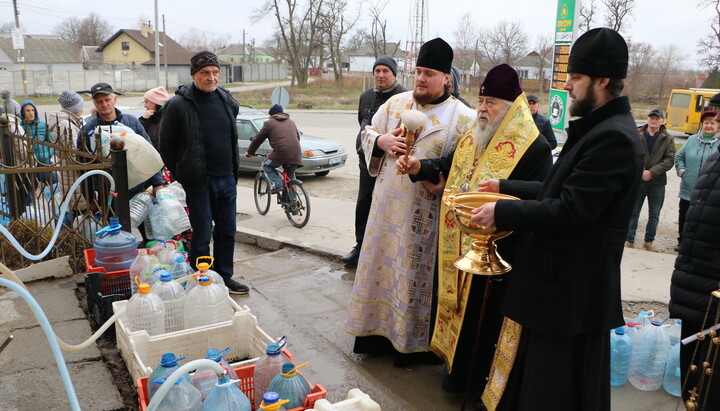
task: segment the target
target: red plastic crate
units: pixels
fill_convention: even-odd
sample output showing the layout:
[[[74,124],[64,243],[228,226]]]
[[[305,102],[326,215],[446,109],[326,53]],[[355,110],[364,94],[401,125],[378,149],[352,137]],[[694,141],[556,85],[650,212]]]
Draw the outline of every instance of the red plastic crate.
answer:
[[[103,267],[98,267],[94,266],[95,254],[95,250],[91,248],[92,249],[84,249],[84,255],[86,270],[86,272],[96,272],[107,273]],[[107,272],[109,274],[117,274],[122,273],[125,275],[129,275],[129,270],[123,270],[119,271]]]
[[[234,368],[240,380],[240,387],[243,392],[251,402],[253,410],[259,409],[259,404],[255,405],[254,390],[254,363],[246,366]],[[312,408],[317,400],[326,398],[327,394],[326,390],[321,384],[313,385],[308,381],[311,388],[311,394],[308,395],[302,407],[292,409],[287,411],[300,411]],[[137,380],[139,406],[141,411],[145,411],[149,403],[148,398],[147,383],[148,377],[142,377]],[[283,353],[294,363],[293,358],[287,351],[283,350]]]

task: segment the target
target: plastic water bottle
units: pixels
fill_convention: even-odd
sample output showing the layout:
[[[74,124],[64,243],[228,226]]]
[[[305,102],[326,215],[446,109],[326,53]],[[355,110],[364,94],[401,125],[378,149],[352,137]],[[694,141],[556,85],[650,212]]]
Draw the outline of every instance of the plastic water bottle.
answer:
[[[153,204],[152,196],[147,191],[143,191],[133,196],[130,200],[129,207],[131,223],[132,227],[138,227],[147,218],[149,211]]]
[[[633,323],[636,323],[636,332],[638,332],[645,326],[650,324],[651,322],[651,318],[654,314],[651,310],[648,314],[648,312],[644,310],[642,310],[639,314],[633,321]]]
[[[659,389],[662,384],[666,361],[670,347],[669,337],[666,331],[662,327],[663,321],[656,316],[649,325],[642,328],[635,337],[633,341],[633,353],[628,375],[628,379],[632,385],[641,390],[648,391],[653,391]]]
[[[148,284],[152,287],[153,284],[159,280],[156,277],[152,275],[155,269],[161,267],[158,261],[156,256],[148,255],[148,263],[145,267],[140,276],[140,281]],[[131,284],[135,284],[135,278],[131,279]]]
[[[171,239],[175,234],[171,223],[163,208],[158,205],[160,204],[154,204],[151,208],[145,221],[146,233],[148,237],[156,239],[165,239],[163,240]]]
[[[267,392],[263,395],[261,403],[259,407],[260,410],[269,411],[286,411],[286,409],[282,406],[290,401],[286,400],[281,400],[279,394],[271,391]]]
[[[137,285],[134,280],[137,276],[142,280],[144,280],[145,275],[144,275],[150,262],[150,260],[147,253],[147,249],[142,248],[137,250],[137,255],[133,261],[129,269],[129,274],[132,294],[137,294]]]
[[[215,271],[210,269],[211,265],[215,258],[208,256],[201,256],[196,259],[196,266],[198,270],[195,274],[198,275],[204,275],[210,277],[214,283],[222,286],[229,296],[229,291],[224,283],[224,279]],[[198,285],[198,281],[188,281],[186,288],[188,294],[194,287]],[[200,262],[201,259],[210,259],[212,263]]]
[[[190,383],[186,377],[181,377],[167,393],[160,403],[157,409],[159,411],[202,411],[202,398],[199,390]],[[165,383],[166,377],[161,377],[154,382],[161,384]]]
[[[167,250],[178,251],[178,247],[181,247],[181,243],[179,243],[174,240],[169,240],[157,239],[147,243],[151,245],[148,248],[148,254],[158,256],[162,251]]]
[[[159,388],[161,384],[156,382],[155,381],[163,377],[168,377],[179,368],[178,361],[186,358],[185,356],[181,357],[176,357],[174,353],[164,353],[159,364],[151,373],[148,378],[148,383],[147,387],[148,391],[148,399],[151,400],[155,393]]]
[[[187,297],[185,301],[185,328],[191,328],[227,321],[231,321],[233,317],[233,309],[226,290],[216,284],[207,276],[201,275],[197,277],[199,285],[187,292]]]
[[[254,379],[255,398],[260,399],[268,391],[268,387],[273,378],[282,371],[283,364],[288,363],[288,359],[281,353],[282,348],[286,342],[286,337],[282,337],[278,343],[271,343],[267,344],[266,352],[260,360],[255,364]]]
[[[199,370],[193,375],[192,380],[193,385],[198,388],[201,393],[203,401],[205,400],[217,382],[217,374],[212,370],[205,368]],[[231,380],[239,380],[237,374],[223,358],[229,351],[231,348],[230,346],[221,352],[216,348],[209,348],[206,353],[206,358],[215,361],[222,367],[228,370],[228,375]],[[237,385],[239,389],[239,381]]]
[[[179,331],[184,329],[184,313],[186,296],[185,290],[172,276],[165,267],[159,267],[153,271],[153,276],[160,279],[151,288],[152,292],[158,295],[163,301],[165,312],[165,332],[170,332]]]
[[[624,327],[617,327],[611,336],[610,345],[611,343],[611,354],[610,358],[611,362],[610,379],[610,385],[616,387],[623,386],[626,382],[630,363],[632,355],[632,340],[625,332]]]
[[[681,377],[680,352],[680,344],[678,343],[673,345],[668,354],[663,380],[663,387],[669,394],[680,397],[682,388]]]
[[[187,213],[181,203],[174,198],[171,191],[165,188],[161,188],[156,191],[156,196],[158,203],[162,209],[164,214],[166,214],[173,230],[173,234],[179,234],[191,228],[190,222]]]
[[[137,241],[133,234],[123,231],[117,217],[110,217],[109,220],[110,225],[101,229],[96,234],[96,238],[93,247],[95,251],[95,259],[94,263],[96,267],[103,267],[106,272],[120,271],[129,269],[137,254]]]
[[[203,405],[203,411],[252,411],[251,402],[247,397],[235,384],[237,381],[232,380],[226,376],[217,378],[217,382],[214,387],[205,399]]]
[[[177,280],[183,277],[190,275],[194,273],[194,271],[190,265],[186,261],[185,253],[176,251],[174,254],[175,258],[173,262],[170,266],[170,272],[174,279]]]
[[[172,194],[175,199],[180,202],[183,207],[187,207],[186,200],[186,193],[184,189],[180,183],[176,181],[173,181],[166,187]]]
[[[285,407],[290,409],[300,407],[302,407],[307,396],[311,393],[311,389],[308,383],[302,375],[298,374],[296,370],[298,367],[291,363],[287,363],[283,365],[282,372],[275,376],[268,387],[268,391],[277,392],[282,400],[290,400]]]
[[[637,325],[639,325],[639,323],[630,322],[626,324],[624,328],[626,336],[627,334],[632,340],[634,337],[637,333]]]
[[[681,335],[682,321],[681,319],[677,319],[675,323],[668,330],[668,334],[670,339],[670,343],[671,347],[679,343],[681,339]]]
[[[165,312],[163,302],[157,294],[151,293],[150,285],[141,282],[138,286],[138,293],[131,296],[126,306],[125,314],[131,331],[146,330],[150,336],[163,334],[165,326]]]

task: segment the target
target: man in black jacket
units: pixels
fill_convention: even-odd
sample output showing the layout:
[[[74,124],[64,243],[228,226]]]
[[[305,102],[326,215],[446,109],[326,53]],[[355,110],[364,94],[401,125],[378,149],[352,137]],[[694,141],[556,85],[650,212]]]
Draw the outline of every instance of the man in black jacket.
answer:
[[[161,122],[159,144],[159,151],[166,166],[173,176],[185,189],[190,221],[193,229],[190,252],[190,261],[194,265],[198,256],[210,256],[209,246],[211,235],[213,239],[214,270],[221,275],[230,292],[234,294],[247,294],[250,288],[232,279],[234,271],[233,263],[234,239],[236,228],[236,184],[239,159],[237,146],[238,138],[235,120],[240,106],[225,88],[219,87],[219,63],[216,55],[208,51],[200,51],[191,58],[191,74],[193,82],[179,87],[175,96],[168,101]]]
[[[356,245],[348,254],[342,257],[342,261],[347,265],[356,265],[360,252],[372,200],[372,193],[376,178],[369,175],[364,155],[360,143],[360,134],[371,121],[378,108],[394,95],[408,90],[396,81],[397,69],[397,63],[392,57],[382,56],[375,61],[373,68],[373,74],[375,85],[362,93],[359,100],[358,117],[360,128],[356,141],[356,150],[359,156],[359,183],[355,217],[355,227]]]
[[[549,119],[538,112],[539,108],[539,98],[534,95],[528,95],[527,98],[529,107],[533,117],[536,126],[540,132],[546,139],[552,149],[557,148],[557,140],[551,125]]]
[[[568,66],[568,78],[564,88],[572,99],[570,115],[581,118],[569,122],[567,142],[544,183],[492,179],[483,189],[517,196],[528,200],[502,200],[479,207],[471,220],[478,224],[515,232],[521,242],[502,309],[506,317],[483,400],[488,409],[499,403],[501,409],[524,410],[552,409],[563,410],[610,410],[610,359],[609,330],[624,324],[620,295],[620,265],[627,228],[638,192],[643,165],[643,153],[627,97],[620,97],[628,68],[628,48],[621,35],[606,27],[591,30],[580,36],[571,49]]]

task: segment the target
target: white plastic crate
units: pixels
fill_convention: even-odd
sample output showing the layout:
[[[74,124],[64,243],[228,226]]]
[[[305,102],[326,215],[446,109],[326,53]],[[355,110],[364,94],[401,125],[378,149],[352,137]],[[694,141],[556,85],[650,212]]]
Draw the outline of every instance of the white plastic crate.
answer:
[[[314,404],[313,408],[306,411],[381,411],[380,405],[370,398],[370,396],[357,388],[352,388],[349,392],[346,400],[333,404],[325,399],[318,399]]]
[[[256,317],[250,313],[248,306],[240,306],[231,299],[234,311],[233,320],[154,336],[150,336],[146,331],[129,332],[124,315],[119,317],[116,323],[116,336],[117,344],[134,382],[140,377],[148,376],[159,362],[164,353],[171,352],[179,356],[187,356],[187,361],[204,358],[208,348],[217,348],[221,350],[227,347],[232,347],[225,358],[229,360],[239,358],[243,361],[235,361],[230,364],[233,368],[256,362],[265,351],[267,344],[275,341],[258,326]],[[127,300],[113,302],[113,311],[116,312],[126,306]]]

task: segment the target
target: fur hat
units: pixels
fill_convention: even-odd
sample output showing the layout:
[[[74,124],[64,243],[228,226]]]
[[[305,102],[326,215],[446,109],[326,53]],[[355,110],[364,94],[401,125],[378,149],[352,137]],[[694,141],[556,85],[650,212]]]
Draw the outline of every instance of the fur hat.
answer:
[[[397,63],[392,57],[388,56],[382,56],[377,59],[373,65],[373,71],[375,70],[376,66],[381,65],[388,67],[392,72],[394,76],[397,76]]]
[[[479,96],[494,97],[513,102],[522,93],[517,72],[510,66],[504,63],[494,67],[489,71],[479,89]]]
[[[597,28],[588,31],[578,38],[571,49],[567,71],[571,73],[584,74],[593,77],[604,77],[618,79],[626,79],[628,66],[628,47],[623,37],[614,30],[607,28]]]
[[[165,88],[161,86],[159,86],[148,91],[144,94],[144,98],[153,103],[159,106],[163,106],[169,98],[169,96]]]
[[[191,61],[191,75],[194,74],[202,68],[208,66],[217,66],[219,69],[219,64],[217,56],[213,53],[205,50],[206,51],[201,51],[192,56]]]
[[[453,58],[453,50],[451,46],[442,39],[438,37],[423,44],[419,50],[416,62],[416,67],[423,67],[437,70],[447,74],[451,73],[452,62]]]
[[[283,108],[281,105],[277,104],[274,104],[270,109],[268,113],[271,116],[278,113],[283,113]]]
[[[84,108],[84,102],[80,95],[73,91],[63,91],[58,98],[58,102],[62,108],[72,113],[76,113],[80,111]]]

